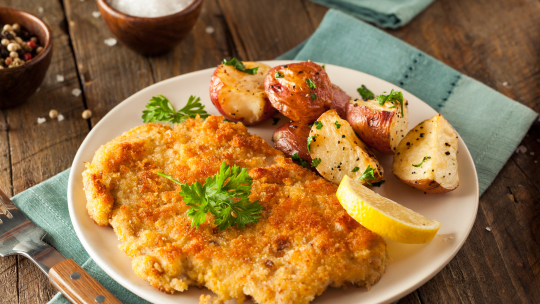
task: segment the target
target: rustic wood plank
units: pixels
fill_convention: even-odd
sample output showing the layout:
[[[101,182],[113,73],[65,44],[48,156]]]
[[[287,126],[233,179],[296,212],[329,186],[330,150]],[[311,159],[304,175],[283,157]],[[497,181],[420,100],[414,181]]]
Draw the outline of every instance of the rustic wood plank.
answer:
[[[164,80],[172,77],[190,72],[217,66],[224,58],[230,58],[238,55],[235,45],[220,8],[216,0],[205,0],[203,6],[200,16],[191,33],[171,52],[163,56],[157,57],[150,57],[149,61],[152,68],[153,75],[156,82]]]
[[[78,73],[81,75],[86,104],[93,113],[91,120],[93,126],[117,104],[138,91],[154,83],[149,63],[147,57],[139,55],[119,43],[113,46],[109,46],[104,43],[105,39],[113,37],[101,18],[94,18],[91,13],[99,11],[96,1],[64,0],[64,7],[68,22],[70,35],[76,57]]]
[[[328,8],[314,3],[308,0],[302,0],[304,6],[308,14],[313,27],[316,29],[320,24],[321,23],[324,16],[329,9]]]
[[[16,194],[38,183],[47,179],[69,167],[78,147],[89,130],[87,122],[80,118],[81,113],[84,109],[82,96],[76,97],[71,94],[72,90],[79,87],[79,83],[76,73],[73,56],[70,48],[68,35],[61,30],[60,26],[64,16],[60,2],[56,1],[37,0],[30,2],[24,2],[13,0],[5,0],[5,5],[21,9],[33,13],[41,18],[50,26],[53,33],[54,45],[52,62],[44,81],[39,91],[30,98],[27,103],[15,108],[4,110],[5,120],[10,125],[9,138],[9,148],[0,147],[2,153],[10,152],[10,159],[13,179],[12,183],[13,189],[7,189],[12,194]],[[50,284],[47,277],[38,270],[36,266],[23,257],[16,257],[1,262],[17,261],[18,276],[10,276],[3,288],[10,288],[9,294],[20,303],[47,303],[57,290]],[[54,121],[48,118],[48,111],[55,108],[66,117],[64,121]],[[47,117],[47,122],[41,125],[37,124],[37,117]],[[56,79],[57,74],[64,75],[66,81],[59,83]],[[19,289],[14,294],[11,289]],[[8,267],[7,275],[11,273]],[[39,8],[44,9],[41,14]]]
[[[314,29],[307,12],[301,1],[276,0],[272,1],[228,0],[219,0],[222,10],[235,42],[238,47],[239,59],[244,60],[271,60],[296,46],[307,38],[313,33]]]

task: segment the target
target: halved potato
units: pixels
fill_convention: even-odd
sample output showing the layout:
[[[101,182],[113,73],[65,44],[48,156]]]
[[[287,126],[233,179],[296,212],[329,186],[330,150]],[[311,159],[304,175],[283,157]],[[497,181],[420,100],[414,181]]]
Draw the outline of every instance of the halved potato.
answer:
[[[352,99],[349,95],[338,86],[334,84],[332,84],[333,94],[333,100],[331,105],[330,106],[331,109],[335,109],[338,115],[343,119],[347,119],[347,109],[349,101],[350,100]]]
[[[451,191],[457,188],[459,184],[457,156],[458,146],[458,136],[453,128],[441,114],[437,114],[432,118],[424,121],[410,130],[398,146],[394,156],[392,169],[395,176],[407,184],[428,193],[443,193]]]
[[[318,158],[321,160],[316,169],[326,179],[338,185],[346,174],[351,178],[356,179],[360,178],[369,166],[374,169],[373,175],[376,179],[368,179],[367,182],[373,183],[382,180],[383,174],[383,169],[373,153],[358,137],[347,121],[340,118],[336,111],[332,109],[321,115],[315,124],[311,128],[310,135],[313,139],[310,145],[310,150],[311,156],[314,161]],[[367,184],[365,180],[361,182]]]
[[[278,112],[271,104],[264,90],[264,80],[266,75],[271,68],[267,65],[256,62],[242,62],[247,70],[255,67],[259,67],[255,75],[253,75],[237,70],[232,66],[221,64],[218,66],[212,76],[210,84],[210,97],[214,105],[224,117],[232,121],[241,122],[246,125],[252,125],[257,124],[273,116]]]
[[[312,62],[301,62],[277,66],[270,70],[265,80],[265,90],[272,105],[291,120],[307,124],[314,121],[331,106],[333,96],[333,92],[330,80],[324,69],[319,65]]]
[[[347,112],[347,120],[351,125],[361,139],[370,147],[382,153],[389,154],[393,154],[408,129],[408,104],[407,100],[403,99],[403,115],[401,112],[401,104],[398,102],[394,103],[388,102],[381,106],[377,100],[366,100],[357,99],[349,101]]]
[[[273,134],[273,138],[275,148],[283,152],[287,157],[291,157],[295,154],[298,154],[300,158],[311,164],[312,160],[311,156],[308,152],[307,147],[307,140],[310,134],[311,127],[309,125],[296,122],[289,122],[275,130]]]

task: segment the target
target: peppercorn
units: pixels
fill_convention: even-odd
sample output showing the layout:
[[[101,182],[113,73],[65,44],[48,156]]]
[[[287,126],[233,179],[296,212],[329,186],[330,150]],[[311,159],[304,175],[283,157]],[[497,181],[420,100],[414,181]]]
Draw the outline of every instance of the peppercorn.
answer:
[[[14,36],[8,31],[3,31],[2,34],[2,38],[8,39],[10,40],[14,39]]]
[[[8,66],[13,62],[13,58],[9,57],[8,56],[5,60],[5,65]]]
[[[9,53],[11,53],[6,49],[8,48],[2,47],[0,50],[0,55],[2,58],[6,58],[9,57]]]
[[[83,111],[82,116],[83,119],[88,119],[92,116],[92,112],[91,111],[87,109],[88,110]]]
[[[11,25],[8,24],[4,25],[2,32],[3,31],[12,31],[13,29]]]
[[[21,27],[18,23],[14,23],[12,26],[12,30],[16,31],[21,30]]]
[[[35,49],[37,47],[35,42],[34,41],[30,41],[26,44],[33,49]]]
[[[31,37],[30,40],[31,41],[35,43],[38,43],[38,41],[37,37]]]
[[[1,40],[1,45],[6,46],[6,48],[9,44],[10,43],[9,40],[4,38],[4,39]]]
[[[7,50],[11,52],[13,52],[18,50],[20,46],[16,43],[9,43],[7,46]]]
[[[20,49],[16,51],[18,54],[18,58],[23,58],[26,52],[22,49]]]
[[[51,119],[54,119],[58,117],[58,111],[54,109],[52,109],[51,111],[50,109],[49,115]]]
[[[44,48],[40,46],[35,49],[36,54],[42,53],[41,52],[43,49]]]
[[[32,54],[30,53],[25,53],[23,56],[24,60],[27,61],[31,59],[32,59]]]
[[[19,37],[15,37],[15,41],[20,44],[24,41]]]
[[[19,56],[19,54],[17,52],[13,51],[11,52],[10,53],[10,57],[14,58],[18,58]]]

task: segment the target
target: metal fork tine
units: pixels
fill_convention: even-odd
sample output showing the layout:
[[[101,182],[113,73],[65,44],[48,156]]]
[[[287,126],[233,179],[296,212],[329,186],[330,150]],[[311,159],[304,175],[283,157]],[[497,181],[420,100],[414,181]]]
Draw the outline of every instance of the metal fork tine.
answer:
[[[17,209],[17,208],[11,201],[7,195],[3,192],[1,188],[0,189],[0,209],[4,210],[7,209],[7,210],[12,209]],[[3,207],[5,208],[2,208]]]

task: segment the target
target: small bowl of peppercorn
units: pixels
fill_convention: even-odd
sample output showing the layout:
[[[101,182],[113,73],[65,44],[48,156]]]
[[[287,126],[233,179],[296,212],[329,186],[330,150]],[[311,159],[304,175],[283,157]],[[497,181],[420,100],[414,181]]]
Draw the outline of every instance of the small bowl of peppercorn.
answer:
[[[37,89],[41,85],[51,61],[52,53],[52,33],[46,24],[37,17],[29,13],[11,8],[4,7],[0,7],[0,108],[6,108],[16,106],[25,102]]]

